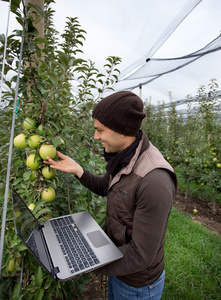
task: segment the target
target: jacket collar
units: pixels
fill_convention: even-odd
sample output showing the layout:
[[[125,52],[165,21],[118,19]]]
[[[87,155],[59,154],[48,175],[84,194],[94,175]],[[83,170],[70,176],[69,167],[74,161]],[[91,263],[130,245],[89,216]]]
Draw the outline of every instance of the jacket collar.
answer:
[[[138,145],[134,155],[131,159],[128,165],[124,167],[112,178],[112,176],[110,176],[110,183],[109,188],[119,181],[122,175],[126,175],[130,174],[138,158],[143,152],[149,148],[150,144],[150,143],[145,133],[142,130],[142,137]]]

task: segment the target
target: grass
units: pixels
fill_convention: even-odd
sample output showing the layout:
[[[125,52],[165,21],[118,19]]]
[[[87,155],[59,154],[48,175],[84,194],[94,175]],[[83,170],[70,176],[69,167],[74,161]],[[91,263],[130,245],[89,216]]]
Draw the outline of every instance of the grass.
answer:
[[[165,263],[166,275],[165,286],[162,299],[167,300],[173,299],[176,300],[197,300],[212,299],[216,300],[221,299],[221,240],[220,236],[216,236],[203,226],[192,222],[191,218],[181,213],[177,209],[173,208],[170,217],[166,236],[165,251]]]

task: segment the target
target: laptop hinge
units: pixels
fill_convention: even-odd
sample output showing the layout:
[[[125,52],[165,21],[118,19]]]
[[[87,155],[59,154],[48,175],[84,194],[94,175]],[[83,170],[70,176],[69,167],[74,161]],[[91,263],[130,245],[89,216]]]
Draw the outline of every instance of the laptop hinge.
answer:
[[[58,267],[57,267],[53,268],[53,270],[51,272],[53,276],[56,276],[60,271]]]
[[[44,229],[44,225],[38,225],[37,229],[38,231],[42,229],[43,227]]]

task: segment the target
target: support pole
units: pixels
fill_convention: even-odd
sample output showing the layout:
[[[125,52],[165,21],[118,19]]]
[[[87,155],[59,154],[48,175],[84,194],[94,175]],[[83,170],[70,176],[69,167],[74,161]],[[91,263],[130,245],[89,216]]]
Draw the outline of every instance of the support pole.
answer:
[[[139,84],[139,96],[142,100],[142,84]]]
[[[6,34],[5,39],[4,52],[3,57],[2,72],[1,76],[0,91],[0,104],[1,102],[2,92],[3,84],[4,70],[5,66],[6,52],[7,45],[8,31],[9,27],[10,13],[11,4],[11,0],[10,0],[9,5],[8,18],[7,23]]]

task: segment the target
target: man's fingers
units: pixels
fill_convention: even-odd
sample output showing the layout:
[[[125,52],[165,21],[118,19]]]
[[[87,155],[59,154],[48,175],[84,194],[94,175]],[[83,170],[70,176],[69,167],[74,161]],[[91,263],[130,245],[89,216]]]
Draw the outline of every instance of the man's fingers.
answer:
[[[55,162],[56,161],[53,161],[48,155],[46,158],[47,160],[42,161],[47,164],[51,164]]]
[[[57,156],[63,159],[65,159],[67,156],[58,151],[57,152]]]

